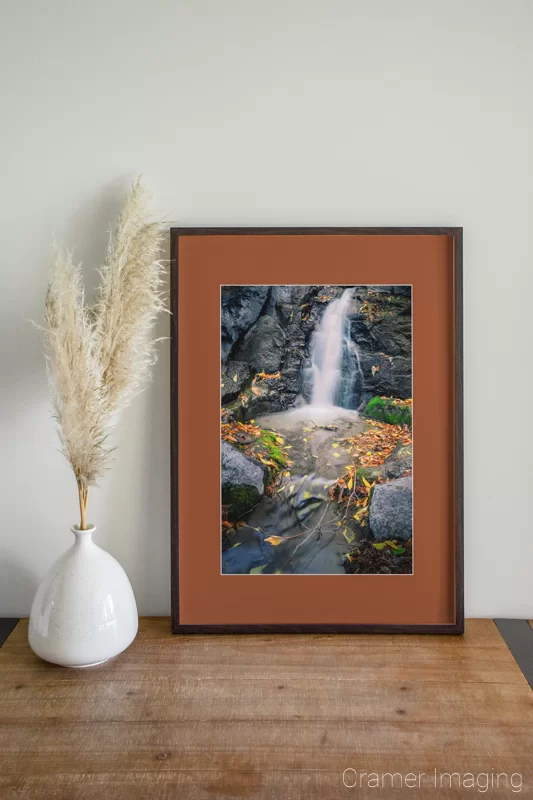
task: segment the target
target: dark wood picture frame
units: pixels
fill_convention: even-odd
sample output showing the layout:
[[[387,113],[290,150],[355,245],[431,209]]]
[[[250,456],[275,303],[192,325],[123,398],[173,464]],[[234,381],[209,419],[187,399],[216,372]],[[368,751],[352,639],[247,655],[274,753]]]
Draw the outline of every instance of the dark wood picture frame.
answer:
[[[247,228],[175,227],[170,229],[171,281],[171,546],[171,601],[173,633],[193,634],[256,633],[309,633],[314,634],[349,633],[464,634],[464,560],[463,556],[464,494],[463,461],[463,254],[461,227],[256,227]],[[454,574],[455,618],[452,623],[436,624],[256,624],[183,624],[180,619],[179,571],[180,563],[179,478],[179,427],[177,415],[179,378],[178,348],[179,336],[179,317],[178,312],[179,290],[178,270],[180,238],[194,236],[236,236],[241,235],[251,236],[286,235],[307,236],[322,235],[363,236],[367,235],[392,236],[447,236],[453,240],[453,315],[454,381],[454,458],[452,467],[454,494]]]

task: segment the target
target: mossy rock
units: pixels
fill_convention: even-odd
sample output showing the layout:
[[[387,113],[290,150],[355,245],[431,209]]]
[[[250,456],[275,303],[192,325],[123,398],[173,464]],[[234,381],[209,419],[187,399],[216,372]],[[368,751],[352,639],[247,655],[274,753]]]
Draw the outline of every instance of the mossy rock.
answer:
[[[264,447],[265,447],[271,460],[273,461],[282,469],[287,466],[285,455],[281,452],[278,441],[278,435],[271,431],[262,428],[258,442]]]
[[[395,425],[407,425],[410,429],[412,426],[412,409],[411,405],[406,405],[393,398],[386,398],[375,396],[369,401],[362,413],[363,416],[383,423]]]
[[[228,485],[222,486],[222,504],[228,506],[228,517],[231,521],[239,519],[251,510],[261,500],[261,495],[255,486],[240,484],[242,485]]]

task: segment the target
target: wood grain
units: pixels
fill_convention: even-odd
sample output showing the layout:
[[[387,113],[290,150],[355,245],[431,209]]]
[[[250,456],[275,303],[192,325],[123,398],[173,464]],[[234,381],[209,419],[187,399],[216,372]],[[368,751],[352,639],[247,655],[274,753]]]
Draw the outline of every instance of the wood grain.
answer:
[[[370,798],[463,798],[469,791],[455,787],[435,790],[429,784],[416,788],[345,788],[341,781],[345,768],[368,772],[480,772],[522,773],[524,782],[523,796],[533,796],[533,695],[492,620],[467,620],[465,637],[383,635],[239,636],[172,636],[168,619],[142,619],[138,638],[126,653],[106,665],[86,670],[66,670],[42,662],[27,648],[27,622],[21,621],[0,652],[0,797],[15,800],[105,798],[109,800],[155,800],[247,797],[276,799],[357,797]],[[488,797],[505,798],[515,796],[510,786],[487,792]]]

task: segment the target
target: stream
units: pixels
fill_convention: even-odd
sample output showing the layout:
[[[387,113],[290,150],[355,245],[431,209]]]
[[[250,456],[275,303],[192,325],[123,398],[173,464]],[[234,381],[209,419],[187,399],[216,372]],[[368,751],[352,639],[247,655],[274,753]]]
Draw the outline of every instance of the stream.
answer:
[[[226,571],[239,572],[239,564],[243,564],[243,572],[247,572],[252,559],[255,570],[267,574],[344,574],[343,559],[349,547],[343,534],[344,526],[337,524],[344,513],[344,508],[335,503],[328,504],[330,486],[342,475],[351,458],[344,440],[363,431],[367,425],[355,412],[336,407],[322,408],[303,406],[294,410],[268,415],[257,419],[255,424],[281,435],[289,449],[291,461],[290,474],[284,481],[283,488],[272,497],[264,497],[256,508],[248,515],[245,526],[240,527],[232,539],[233,550],[225,553]],[[274,547],[263,543],[270,536],[282,537],[281,543]]]

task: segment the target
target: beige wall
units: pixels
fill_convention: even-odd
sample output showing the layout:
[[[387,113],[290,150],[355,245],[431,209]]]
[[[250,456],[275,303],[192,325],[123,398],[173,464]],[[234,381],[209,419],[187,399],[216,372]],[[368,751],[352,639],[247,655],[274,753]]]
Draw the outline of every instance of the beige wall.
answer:
[[[127,183],[140,170],[155,193],[155,209],[183,224],[464,225],[465,233],[466,600],[468,616],[533,616],[533,531],[531,523],[531,324],[533,257],[533,4],[528,0],[284,0],[193,0],[28,0],[1,4],[0,37],[2,201],[0,287],[3,392],[0,427],[3,502],[0,535],[0,614],[27,614],[37,579],[70,542],[69,528],[77,514],[75,485],[55,445],[40,339],[27,320],[41,318],[53,236],[70,244],[89,271],[102,260],[108,222],[113,220]],[[169,460],[168,341],[150,388],[124,416],[113,472],[93,494],[90,517],[98,526],[97,541],[121,560],[132,580],[142,614],[169,612]]]

